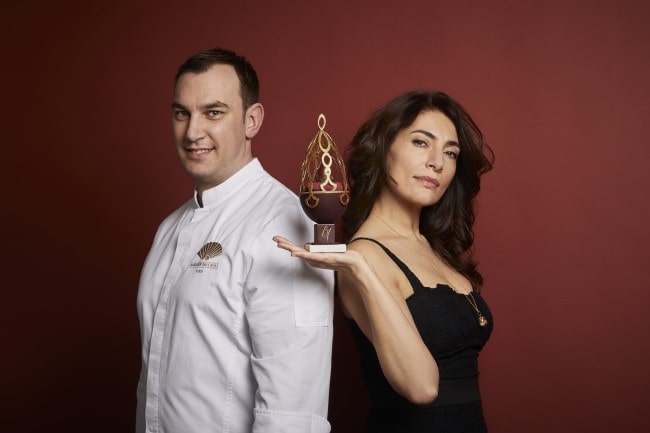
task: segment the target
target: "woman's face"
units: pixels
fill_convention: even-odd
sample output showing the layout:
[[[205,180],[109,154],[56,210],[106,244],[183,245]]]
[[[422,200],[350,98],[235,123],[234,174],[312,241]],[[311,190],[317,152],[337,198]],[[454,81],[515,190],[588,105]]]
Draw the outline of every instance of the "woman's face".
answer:
[[[434,204],[442,197],[454,177],[456,170],[456,164],[460,151],[456,129],[454,125],[449,118],[439,111],[425,111],[420,113],[413,123],[399,132],[390,147],[387,157],[388,191],[400,199],[420,208]]]

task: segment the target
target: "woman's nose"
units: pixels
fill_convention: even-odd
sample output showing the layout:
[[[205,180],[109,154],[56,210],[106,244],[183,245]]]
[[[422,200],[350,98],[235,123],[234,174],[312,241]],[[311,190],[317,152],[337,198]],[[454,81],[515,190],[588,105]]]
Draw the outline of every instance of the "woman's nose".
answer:
[[[443,170],[444,161],[443,154],[441,150],[434,149],[429,153],[429,157],[427,161],[427,167],[432,167],[435,172],[439,172]]]

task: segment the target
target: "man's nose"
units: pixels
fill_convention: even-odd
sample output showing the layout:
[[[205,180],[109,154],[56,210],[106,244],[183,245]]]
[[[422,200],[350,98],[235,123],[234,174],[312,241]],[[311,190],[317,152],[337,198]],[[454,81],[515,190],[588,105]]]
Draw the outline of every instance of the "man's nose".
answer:
[[[203,138],[205,134],[204,123],[200,116],[191,116],[188,122],[187,129],[185,134],[188,141],[193,142],[199,141],[202,137]]]

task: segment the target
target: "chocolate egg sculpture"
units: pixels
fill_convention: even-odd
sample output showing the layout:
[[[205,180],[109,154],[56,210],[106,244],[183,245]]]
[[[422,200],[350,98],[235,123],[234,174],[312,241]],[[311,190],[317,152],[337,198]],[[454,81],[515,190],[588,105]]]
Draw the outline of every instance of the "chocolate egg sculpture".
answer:
[[[314,244],[307,244],[307,249],[312,252],[344,252],[346,248],[345,244],[337,244],[335,237],[335,223],[342,215],[349,201],[349,192],[344,163],[331,136],[325,131],[326,119],[324,115],[320,114],[318,120],[319,131],[308,146],[306,157],[302,165],[301,174],[300,197],[302,207],[306,214],[315,222],[314,229]]]

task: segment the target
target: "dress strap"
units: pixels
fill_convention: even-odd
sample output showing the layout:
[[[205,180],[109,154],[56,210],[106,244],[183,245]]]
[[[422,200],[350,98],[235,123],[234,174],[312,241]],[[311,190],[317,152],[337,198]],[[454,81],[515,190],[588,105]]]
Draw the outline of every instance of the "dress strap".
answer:
[[[385,252],[403,272],[411,284],[414,291],[419,290],[425,288],[417,277],[404,262],[401,261],[396,255],[380,242],[374,239],[370,238],[362,237],[352,239],[349,243],[354,242],[358,240],[367,240],[372,242],[376,244],[382,248]]]

